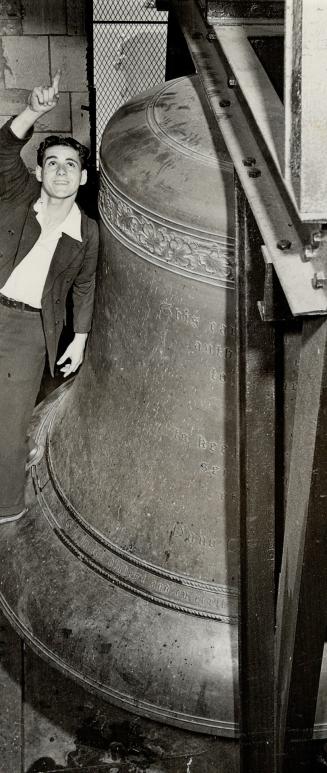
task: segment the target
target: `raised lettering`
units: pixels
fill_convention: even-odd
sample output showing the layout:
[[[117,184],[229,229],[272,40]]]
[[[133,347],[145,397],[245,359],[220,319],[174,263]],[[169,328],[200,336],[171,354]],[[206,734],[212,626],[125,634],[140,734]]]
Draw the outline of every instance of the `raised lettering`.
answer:
[[[159,315],[160,317],[162,316],[166,318],[171,318],[172,316],[172,304],[171,304],[167,302],[164,302],[160,304],[160,311]]]
[[[208,342],[204,342],[197,339],[194,344],[195,350],[200,353],[207,354],[211,356],[215,356],[220,358],[224,358],[229,360],[233,358],[234,354],[234,351],[228,347],[224,347],[220,344],[215,344]]]

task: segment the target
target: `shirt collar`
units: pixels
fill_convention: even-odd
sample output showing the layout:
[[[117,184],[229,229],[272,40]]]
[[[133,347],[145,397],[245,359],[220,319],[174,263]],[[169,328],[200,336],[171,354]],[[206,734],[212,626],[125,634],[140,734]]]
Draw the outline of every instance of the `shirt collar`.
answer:
[[[81,229],[81,212],[75,201],[68,215],[58,227],[56,230],[61,234],[64,233],[77,240],[82,242]],[[44,205],[40,197],[34,205],[34,208],[38,222],[42,225],[42,210]]]

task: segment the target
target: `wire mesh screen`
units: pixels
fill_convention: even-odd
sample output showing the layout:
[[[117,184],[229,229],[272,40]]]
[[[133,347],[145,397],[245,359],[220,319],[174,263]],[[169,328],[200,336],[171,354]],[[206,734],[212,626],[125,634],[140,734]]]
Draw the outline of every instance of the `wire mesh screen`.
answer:
[[[120,106],[133,96],[164,81],[165,77],[165,71],[167,36],[167,24],[121,24],[95,23],[93,30],[94,60],[94,81],[96,92],[96,113],[97,157],[98,157],[102,134],[109,119]]]
[[[131,22],[140,21],[153,21],[162,22],[167,20],[167,14],[156,10],[154,0],[93,0],[93,17],[94,21],[127,21]]]

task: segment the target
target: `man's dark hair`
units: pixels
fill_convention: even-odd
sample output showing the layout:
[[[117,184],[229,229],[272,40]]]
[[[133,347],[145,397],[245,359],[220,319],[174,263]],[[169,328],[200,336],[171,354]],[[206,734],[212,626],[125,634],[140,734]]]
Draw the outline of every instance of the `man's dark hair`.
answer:
[[[79,155],[82,170],[87,168],[89,157],[89,151],[87,147],[83,145],[73,138],[59,135],[50,135],[40,144],[37,153],[37,163],[42,168],[45,151],[49,148],[55,146],[63,146],[72,147]]]

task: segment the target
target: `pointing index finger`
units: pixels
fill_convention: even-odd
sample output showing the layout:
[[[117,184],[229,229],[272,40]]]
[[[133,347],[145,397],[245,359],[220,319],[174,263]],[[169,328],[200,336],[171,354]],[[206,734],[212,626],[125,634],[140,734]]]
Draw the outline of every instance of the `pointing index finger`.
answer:
[[[54,93],[57,95],[59,91],[59,84],[61,75],[61,71],[62,70],[58,69],[53,78],[52,82],[52,86],[54,89]]]

